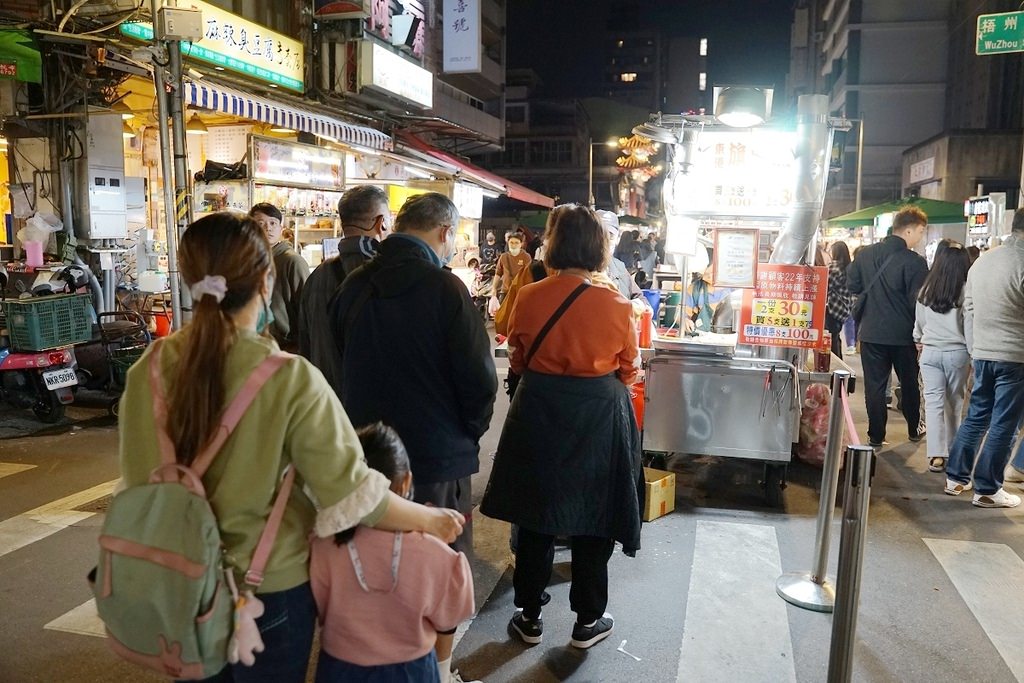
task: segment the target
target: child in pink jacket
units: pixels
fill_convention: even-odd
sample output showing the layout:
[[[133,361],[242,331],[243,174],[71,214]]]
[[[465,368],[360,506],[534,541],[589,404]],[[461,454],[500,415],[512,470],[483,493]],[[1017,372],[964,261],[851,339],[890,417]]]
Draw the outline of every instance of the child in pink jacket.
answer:
[[[310,574],[321,626],[321,650],[316,673],[316,683],[347,681],[393,681],[447,683],[463,680],[450,669],[452,644],[456,627],[475,612],[472,574],[465,554],[455,552],[438,539],[419,533],[394,533],[361,526],[324,538],[317,538],[312,542]],[[379,423],[360,429],[358,433],[368,465],[390,479],[392,492],[411,497],[412,479],[408,457],[400,438],[391,428]]]

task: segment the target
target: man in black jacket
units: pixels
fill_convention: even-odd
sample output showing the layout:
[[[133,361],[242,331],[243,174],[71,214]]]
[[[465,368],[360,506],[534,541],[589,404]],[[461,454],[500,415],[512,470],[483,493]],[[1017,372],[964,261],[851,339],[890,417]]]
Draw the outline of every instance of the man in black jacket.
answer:
[[[408,450],[414,481],[414,501],[458,509],[467,517],[464,532],[452,547],[466,552],[472,549],[470,476],[479,470],[479,440],[489,427],[497,388],[497,378],[487,333],[462,281],[444,267],[454,255],[458,212],[451,200],[439,193],[427,193],[407,200],[395,220],[395,232],[380,244],[377,256],[345,279],[331,305],[330,316],[342,363],[341,400],[353,424],[360,425],[381,421],[395,428]]]
[[[379,241],[387,230],[391,220],[387,193],[379,187],[371,185],[360,185],[347,190],[339,201],[338,210],[344,236],[339,245],[339,254],[325,261],[310,274],[303,288],[300,303],[298,342],[299,353],[319,368],[340,397],[340,360],[327,312],[330,301],[344,279],[376,254]]]
[[[861,343],[861,357],[864,376],[864,392],[869,424],[868,433],[870,446],[881,448],[886,436],[887,408],[884,391],[894,368],[902,390],[902,410],[907,422],[910,441],[921,441],[923,433],[920,429],[920,399],[917,352],[913,339],[916,298],[928,271],[926,260],[912,250],[924,237],[927,224],[927,215],[917,207],[908,207],[898,212],[893,219],[892,234],[879,243],[864,248],[847,270],[849,291],[864,298],[862,318],[858,321],[858,337]]]

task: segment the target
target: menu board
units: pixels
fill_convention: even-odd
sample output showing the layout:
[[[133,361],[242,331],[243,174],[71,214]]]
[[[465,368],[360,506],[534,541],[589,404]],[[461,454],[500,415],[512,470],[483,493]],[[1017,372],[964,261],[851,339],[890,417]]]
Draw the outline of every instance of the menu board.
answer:
[[[257,137],[253,137],[253,178],[282,185],[344,190],[344,153],[315,146]]]
[[[827,268],[797,265],[761,264],[757,271],[756,288],[744,291],[738,340],[740,344],[810,348],[820,347],[823,335],[828,278]]]
[[[759,231],[755,229],[716,229],[714,235],[714,245],[713,282],[716,287],[731,288],[751,288],[755,287],[758,262],[758,239]]]

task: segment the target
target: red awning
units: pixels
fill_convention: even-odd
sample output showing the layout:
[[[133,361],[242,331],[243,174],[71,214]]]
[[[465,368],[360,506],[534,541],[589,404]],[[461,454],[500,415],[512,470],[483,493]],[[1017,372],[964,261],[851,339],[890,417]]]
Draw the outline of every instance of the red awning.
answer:
[[[554,208],[554,199],[483,169],[441,149],[436,148],[412,134],[399,132],[398,137],[413,149],[426,154],[450,165],[465,171],[472,176],[478,177],[499,187],[503,187],[508,197],[523,202],[548,208]]]

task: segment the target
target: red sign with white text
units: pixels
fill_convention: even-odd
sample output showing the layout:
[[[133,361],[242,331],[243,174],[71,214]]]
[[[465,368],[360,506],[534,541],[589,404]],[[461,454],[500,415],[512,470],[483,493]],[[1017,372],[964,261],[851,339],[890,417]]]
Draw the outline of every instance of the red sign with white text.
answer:
[[[744,290],[738,339],[739,344],[809,348],[817,348],[822,344],[828,279],[828,268],[797,265],[760,264],[757,271],[757,284],[755,290]]]

